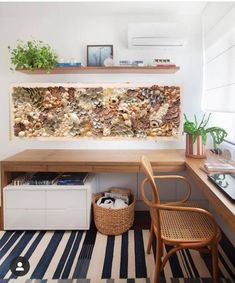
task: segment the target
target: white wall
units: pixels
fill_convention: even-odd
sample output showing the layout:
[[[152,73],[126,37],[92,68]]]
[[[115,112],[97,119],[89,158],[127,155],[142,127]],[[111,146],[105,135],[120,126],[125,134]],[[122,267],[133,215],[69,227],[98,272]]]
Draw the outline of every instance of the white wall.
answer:
[[[0,131],[1,135],[0,144],[0,159],[26,148],[64,148],[85,149],[113,148],[117,149],[130,148],[134,149],[143,148],[147,149],[164,148],[184,148],[184,138],[178,141],[161,142],[149,141],[106,141],[102,140],[86,141],[73,140],[69,141],[39,141],[33,140],[9,141],[9,85],[13,82],[130,82],[149,82],[160,84],[180,85],[182,89],[182,111],[192,116],[194,112],[198,114],[201,110],[202,76],[202,57],[201,22],[199,16],[190,16],[171,14],[140,14],[132,15],[130,10],[124,14],[109,15],[107,11],[102,16],[90,10],[79,12],[79,7],[76,14],[73,8],[71,15],[66,8],[64,16],[61,12],[61,5],[57,15],[57,3],[53,3],[54,9],[43,8],[42,2],[38,12],[26,3],[19,9],[15,6],[8,7],[6,3],[0,3],[1,16],[0,21],[0,52],[1,56],[0,73],[0,91],[1,95],[0,114]],[[7,46],[15,46],[17,39],[26,40],[34,38],[42,40],[50,44],[62,58],[76,58],[86,64],[86,44],[114,44],[114,58],[116,62],[122,59],[128,59],[132,60],[141,59],[148,63],[152,63],[154,58],[169,58],[181,68],[179,72],[172,74],[102,74],[52,75],[28,75],[10,71],[10,61]],[[186,36],[187,44],[185,48],[174,49],[159,49],[135,50],[127,48],[127,25],[131,22],[175,21],[180,20],[187,28]]]

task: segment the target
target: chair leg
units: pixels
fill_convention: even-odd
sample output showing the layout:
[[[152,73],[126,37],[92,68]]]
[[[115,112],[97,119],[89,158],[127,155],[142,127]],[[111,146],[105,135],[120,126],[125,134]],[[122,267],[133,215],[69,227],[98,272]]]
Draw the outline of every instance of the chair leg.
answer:
[[[153,226],[151,222],[151,226],[149,236],[147,248],[147,254],[150,254],[152,242],[153,241],[154,233]]]
[[[213,283],[218,283],[218,243],[211,245],[212,262],[212,271],[213,279]]]
[[[156,261],[155,265],[154,278],[153,283],[158,283],[160,279],[161,263],[162,247],[162,243],[159,241],[157,241],[156,256]]]

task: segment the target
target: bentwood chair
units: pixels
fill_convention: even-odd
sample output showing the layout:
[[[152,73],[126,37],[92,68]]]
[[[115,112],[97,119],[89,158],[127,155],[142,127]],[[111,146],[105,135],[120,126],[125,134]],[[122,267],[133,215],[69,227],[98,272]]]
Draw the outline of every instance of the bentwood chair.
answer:
[[[202,252],[209,249],[212,256],[213,283],[218,283],[218,243],[221,237],[220,230],[212,215],[207,211],[201,208],[191,207],[187,201],[189,199],[191,192],[191,187],[189,182],[185,177],[174,175],[166,176],[154,176],[152,167],[150,162],[146,156],[142,156],[141,162],[143,171],[146,176],[141,185],[141,191],[144,202],[149,207],[151,219],[151,229],[147,249],[147,253],[150,253],[153,237],[156,236],[156,261],[153,280],[154,283],[158,283],[160,278],[160,274],[171,255],[182,249],[196,249]],[[167,180],[171,179],[180,180],[186,183],[188,188],[188,192],[186,197],[180,201],[168,203],[161,203],[159,198],[158,187],[155,180],[159,179],[163,179]],[[166,244],[173,247],[163,256],[163,245]],[[148,196],[147,188],[150,189],[145,184],[150,183],[151,193],[151,197]]]

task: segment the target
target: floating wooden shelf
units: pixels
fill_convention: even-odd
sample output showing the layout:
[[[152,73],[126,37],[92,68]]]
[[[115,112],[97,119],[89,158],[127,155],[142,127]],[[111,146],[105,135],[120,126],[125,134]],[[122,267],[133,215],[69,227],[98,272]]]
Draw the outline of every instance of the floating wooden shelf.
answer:
[[[17,71],[27,74],[81,74],[85,74],[89,73],[90,74],[95,73],[93,74],[100,73],[150,73],[154,74],[155,73],[173,73],[177,72],[180,68],[181,67],[175,66],[171,67],[167,66],[156,67],[152,66],[145,67],[119,66],[114,66],[112,67],[59,67],[52,69],[50,73],[49,73],[44,69],[38,69],[33,71],[28,69],[17,69]]]

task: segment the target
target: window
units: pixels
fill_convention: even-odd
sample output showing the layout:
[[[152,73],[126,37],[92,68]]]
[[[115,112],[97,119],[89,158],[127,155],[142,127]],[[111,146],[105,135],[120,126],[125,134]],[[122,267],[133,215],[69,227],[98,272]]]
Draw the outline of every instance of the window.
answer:
[[[228,9],[218,17],[214,17],[214,23],[213,20],[213,15],[209,12],[210,7],[209,5],[206,14],[210,16],[213,23],[209,28],[204,20],[204,41],[205,55],[204,60],[205,64],[204,75],[204,85],[203,104],[203,108],[205,111],[212,112],[212,117],[211,121],[212,125],[223,127],[228,133],[227,141],[235,143],[235,24],[234,20],[235,12],[235,7]],[[218,5],[218,14],[221,7]]]

